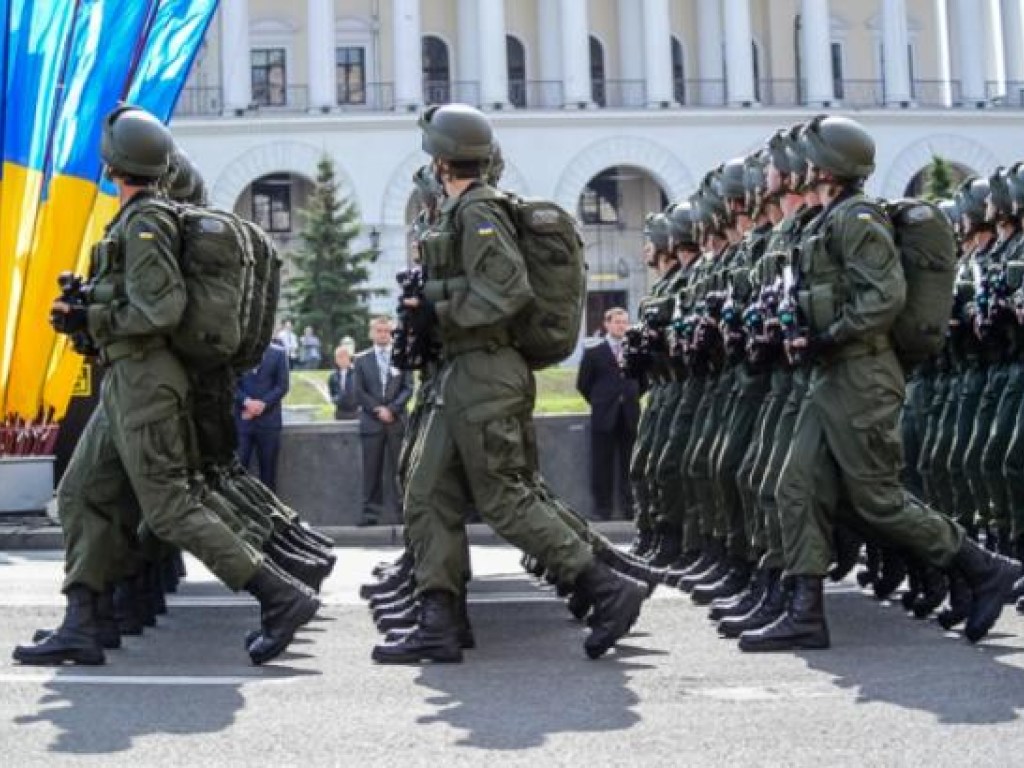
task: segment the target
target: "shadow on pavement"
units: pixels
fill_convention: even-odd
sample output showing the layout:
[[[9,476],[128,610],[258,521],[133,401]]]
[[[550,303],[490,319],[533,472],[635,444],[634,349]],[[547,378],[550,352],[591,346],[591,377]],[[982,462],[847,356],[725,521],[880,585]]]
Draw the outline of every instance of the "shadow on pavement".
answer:
[[[542,745],[549,735],[561,733],[604,733],[628,729],[639,723],[638,696],[629,688],[630,672],[652,668],[635,660],[645,656],[664,655],[664,651],[636,646],[630,637],[599,661],[588,661],[582,647],[585,632],[582,626],[563,618],[564,606],[550,604],[470,607],[479,649],[467,651],[464,664],[426,666],[420,671],[417,684],[438,691],[426,701],[439,709],[435,714],[419,718],[418,723],[444,723],[465,733],[456,743],[460,746],[491,750],[522,750]]]
[[[883,608],[861,594],[849,593],[829,596],[827,606],[832,645],[830,650],[799,653],[809,668],[835,676],[834,685],[856,691],[858,703],[884,702],[908,709],[932,713],[940,723],[982,725],[1016,721],[1024,704],[1024,669],[998,661],[1000,656],[1024,654],[1020,639],[993,632],[976,647],[968,643],[960,632],[944,633],[935,622],[909,619],[895,606]],[[854,604],[866,601],[870,607],[886,614],[865,620],[864,606]],[[1001,639],[1018,641],[1016,645],[996,644]]]

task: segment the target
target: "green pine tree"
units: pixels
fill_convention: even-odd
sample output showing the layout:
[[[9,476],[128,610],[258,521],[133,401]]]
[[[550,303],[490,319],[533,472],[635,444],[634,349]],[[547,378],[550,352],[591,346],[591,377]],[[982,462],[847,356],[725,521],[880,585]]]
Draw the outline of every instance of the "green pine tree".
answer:
[[[295,332],[300,335],[306,326],[312,326],[322,341],[324,362],[328,364],[333,360],[333,350],[343,337],[366,338],[368,315],[367,299],[376,293],[364,286],[369,278],[369,266],[378,256],[373,250],[353,251],[352,244],[362,228],[355,204],[339,198],[333,160],[325,155],[319,163],[316,184],[307,207],[299,212],[302,222],[299,247],[290,255],[295,271],[285,291],[286,301],[294,319]]]
[[[940,156],[934,154],[932,162],[926,172],[924,196],[928,201],[934,201],[948,199],[952,197],[954,189],[953,171],[949,162]]]

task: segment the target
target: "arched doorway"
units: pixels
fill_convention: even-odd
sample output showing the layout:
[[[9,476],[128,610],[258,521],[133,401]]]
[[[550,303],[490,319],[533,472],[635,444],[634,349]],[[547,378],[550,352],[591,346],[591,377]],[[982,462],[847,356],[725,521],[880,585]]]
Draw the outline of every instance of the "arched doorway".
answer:
[[[289,273],[289,263],[288,254],[297,244],[302,225],[300,212],[307,207],[309,199],[314,189],[314,182],[302,175],[290,172],[276,172],[259,177],[246,187],[233,206],[233,211],[241,217],[252,220],[273,237],[279,248],[284,263],[282,267],[282,281],[286,280]]]
[[[624,306],[633,314],[652,283],[651,275],[643,263],[641,254],[643,222],[647,212],[664,210],[668,202],[665,192],[649,172],[637,166],[620,165],[607,168],[590,179],[579,196],[577,211],[585,244],[588,267],[588,291],[587,312],[584,331],[593,334],[600,326],[604,311],[611,306]]]
[[[904,191],[904,196],[909,197],[939,198],[952,196],[961,183],[970,177],[976,175],[972,169],[960,163],[948,160],[944,161],[946,172],[937,171],[935,163],[929,164],[914,174]],[[948,190],[948,194],[935,194],[943,192],[942,187]]]

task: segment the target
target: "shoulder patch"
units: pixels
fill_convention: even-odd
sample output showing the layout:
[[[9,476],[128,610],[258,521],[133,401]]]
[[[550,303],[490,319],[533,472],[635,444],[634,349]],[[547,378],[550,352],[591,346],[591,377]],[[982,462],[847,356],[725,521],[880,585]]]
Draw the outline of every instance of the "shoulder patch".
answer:
[[[489,222],[483,222],[477,226],[477,234],[480,236],[492,236],[496,234],[495,226]]]
[[[155,236],[153,232],[146,230],[140,230],[137,234],[138,238],[142,240],[153,240]]]

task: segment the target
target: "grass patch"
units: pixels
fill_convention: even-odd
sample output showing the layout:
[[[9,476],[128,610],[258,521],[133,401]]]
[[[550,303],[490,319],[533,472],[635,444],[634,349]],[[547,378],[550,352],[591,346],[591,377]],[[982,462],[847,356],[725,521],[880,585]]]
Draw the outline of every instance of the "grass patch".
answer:
[[[577,367],[561,366],[539,371],[536,376],[538,391],[536,413],[587,413],[590,409],[575,388]],[[290,390],[284,401],[285,406],[303,406],[315,408],[313,412],[316,421],[328,421],[333,419],[333,405],[330,401],[327,383],[330,371],[291,371],[290,376]]]

